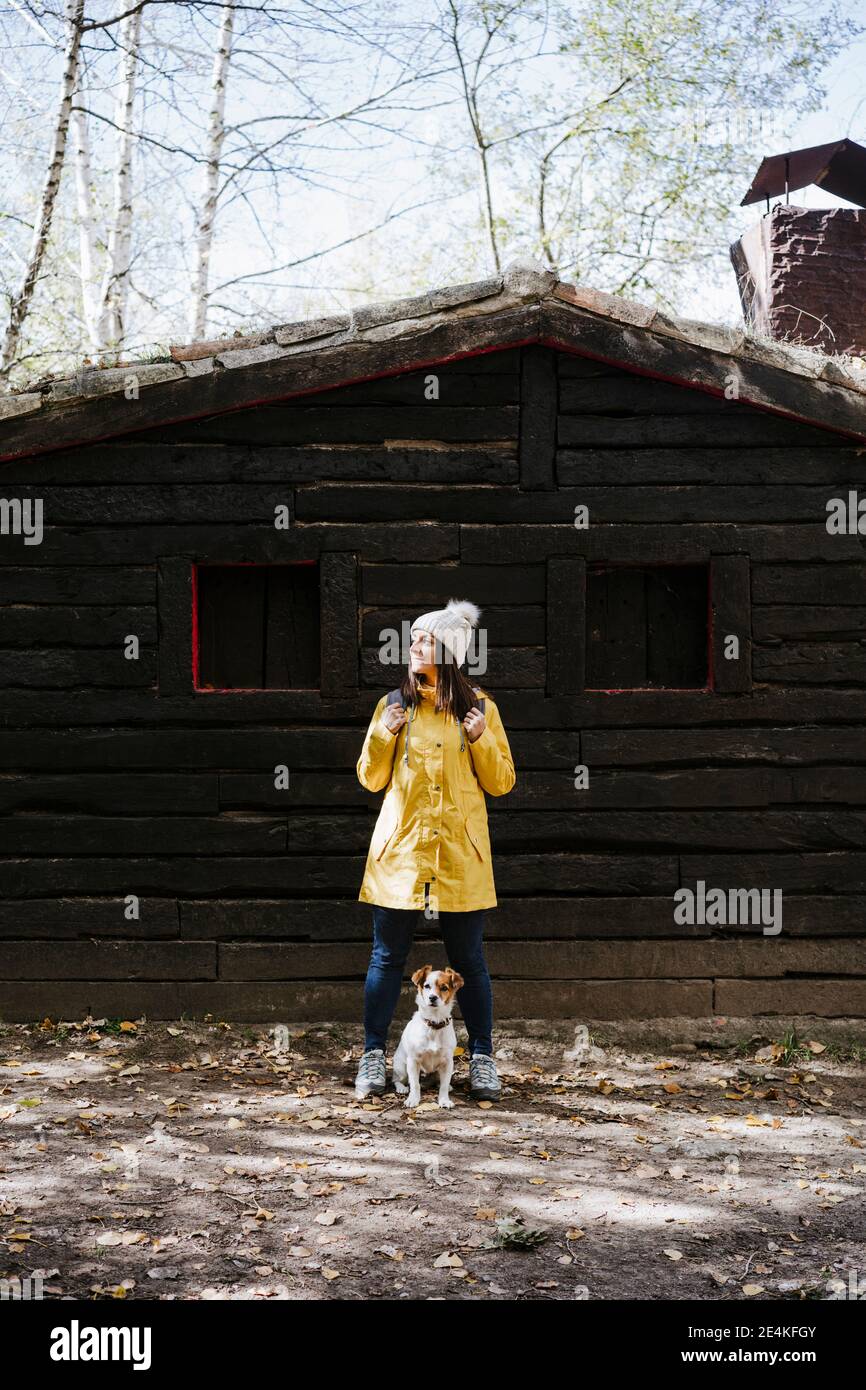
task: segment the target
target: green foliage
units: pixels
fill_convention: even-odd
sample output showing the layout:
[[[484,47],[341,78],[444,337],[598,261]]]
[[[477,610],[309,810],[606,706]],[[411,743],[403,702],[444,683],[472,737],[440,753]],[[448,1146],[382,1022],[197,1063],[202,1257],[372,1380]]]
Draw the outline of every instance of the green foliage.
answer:
[[[495,1221],[496,1232],[486,1244],[487,1248],[496,1248],[522,1250],[530,1249],[546,1241],[548,1237],[547,1232],[539,1228],[527,1227],[522,1217],[514,1217],[500,1218]]]
[[[494,235],[502,262],[527,252],[545,260],[566,278],[612,292],[656,299],[674,307],[702,275],[726,262],[729,219],[767,145],[784,148],[788,130],[799,115],[819,108],[825,95],[820,79],[831,59],[861,32],[836,2],[816,8],[798,0],[743,0],[735,6],[723,0],[570,0],[549,6],[544,22],[523,5],[512,8],[491,40],[488,6],[475,0],[455,1],[469,70],[474,75],[477,108],[494,195]],[[484,249],[480,222],[477,237],[464,243],[465,251]],[[439,155],[435,163],[452,180],[452,162]],[[476,144],[465,121],[464,152]],[[476,253],[466,273],[486,269]]]

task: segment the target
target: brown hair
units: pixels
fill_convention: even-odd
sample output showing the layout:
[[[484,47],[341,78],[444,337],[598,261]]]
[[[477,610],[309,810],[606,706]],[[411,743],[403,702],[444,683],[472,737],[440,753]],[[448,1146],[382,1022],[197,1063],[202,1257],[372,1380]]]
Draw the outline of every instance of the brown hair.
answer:
[[[466,677],[454,662],[443,662],[437,666],[436,691],[434,705],[436,711],[442,711],[461,722],[468,711],[477,705],[477,697],[474,689]],[[419,690],[419,683],[410,667],[404,676],[400,686],[401,695],[413,705],[419,703],[422,697]]]

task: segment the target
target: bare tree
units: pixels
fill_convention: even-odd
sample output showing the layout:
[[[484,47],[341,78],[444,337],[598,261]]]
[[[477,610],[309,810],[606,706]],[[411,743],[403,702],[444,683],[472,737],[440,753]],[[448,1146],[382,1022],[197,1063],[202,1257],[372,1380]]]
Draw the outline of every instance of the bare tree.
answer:
[[[84,19],[84,0],[67,0],[64,60],[59,103],[55,120],[49,162],[33,234],[32,244],[20,288],[11,301],[8,323],[0,356],[0,381],[7,382],[10,369],[15,360],[22,329],[42,267],[49,239],[65,157],[73,97],[77,80]]]
[[[196,228],[196,262],[192,292],[190,321],[193,338],[203,338],[206,330],[209,290],[209,271],[220,178],[220,164],[225,136],[225,109],[235,13],[235,0],[224,0],[211,80],[211,99],[203,195]]]
[[[493,43],[520,6],[520,0],[515,5],[499,7],[478,6],[478,16],[482,31],[476,53],[470,56],[463,30],[464,15],[456,0],[448,0],[451,21],[449,36],[459,70],[463,101],[468,118],[479,169],[484,225],[493,263],[498,272],[501,268],[501,263],[494,212],[490,162],[492,143],[487,134],[481,112],[480,85],[486,75],[485,68]]]
[[[82,309],[90,349],[97,352],[101,346],[99,331],[99,299],[97,234],[93,203],[93,178],[89,130],[86,113],[82,105],[87,103],[83,90],[79,88],[72,114],[73,146],[72,157],[75,174],[77,214],[79,233],[79,251]]]
[[[155,0],[91,0],[83,33],[67,154],[73,178],[61,185],[38,296],[27,307],[27,332],[19,326],[9,358],[19,380],[42,359],[65,365],[83,350],[102,356],[160,347],[176,333],[181,314],[196,337],[208,332],[218,311],[224,332],[274,314],[274,293],[309,289],[285,272],[318,265],[438,200],[383,177],[387,205],[377,207],[366,184],[367,168],[396,141],[412,145],[406,122],[431,98],[424,85],[442,61],[426,52],[424,29],[395,13],[391,0],[337,0],[325,9],[313,0],[190,0],[164,5]],[[6,49],[25,78],[38,66],[52,76],[58,60],[57,44],[41,26],[42,53],[20,38],[22,24],[40,26],[29,0],[7,0],[19,22]],[[17,183],[22,216],[10,204],[0,210],[1,283],[18,257],[24,260],[20,231],[29,201]],[[322,236],[299,209],[306,194],[333,196],[338,221],[333,234]],[[249,255],[217,261],[216,229],[224,222],[227,239],[248,236]],[[20,143],[0,129],[0,169],[20,163]],[[237,85],[237,116],[227,121],[227,81]],[[194,237],[177,234],[187,216],[193,221]],[[10,25],[0,6],[0,48]],[[65,322],[62,343],[55,334],[59,313]],[[340,199],[353,216],[341,217]]]
[[[133,122],[141,24],[141,8],[136,8],[124,18],[120,34],[121,64],[122,71],[116,120],[118,131],[118,144],[114,183],[113,214],[108,238],[107,261],[102,290],[97,333],[100,347],[110,346],[119,352],[123,347],[129,282],[132,217],[132,164],[134,145]]]

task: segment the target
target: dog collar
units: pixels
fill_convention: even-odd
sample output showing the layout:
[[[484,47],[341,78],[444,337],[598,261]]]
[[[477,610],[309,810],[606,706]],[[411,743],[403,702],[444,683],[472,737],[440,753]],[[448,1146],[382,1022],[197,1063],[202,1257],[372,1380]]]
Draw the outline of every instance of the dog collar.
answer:
[[[425,1018],[425,1021],[429,1027],[437,1030],[446,1026],[450,1020],[446,1018],[439,1021],[433,1021]]]

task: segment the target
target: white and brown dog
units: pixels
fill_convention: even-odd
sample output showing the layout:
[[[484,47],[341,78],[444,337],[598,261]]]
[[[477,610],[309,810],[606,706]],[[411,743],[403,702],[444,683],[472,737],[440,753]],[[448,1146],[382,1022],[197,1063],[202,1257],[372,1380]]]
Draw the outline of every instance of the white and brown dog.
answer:
[[[451,1015],[456,995],[464,982],[463,977],[449,967],[442,971],[434,971],[432,965],[424,965],[411,976],[417,991],[417,1010],[405,1027],[393,1059],[392,1071],[396,1092],[408,1095],[403,1105],[407,1108],[417,1107],[421,1102],[420,1075],[438,1072],[439,1080],[438,1106],[445,1108],[453,1108],[449,1093],[454,1064],[456,1037]]]

